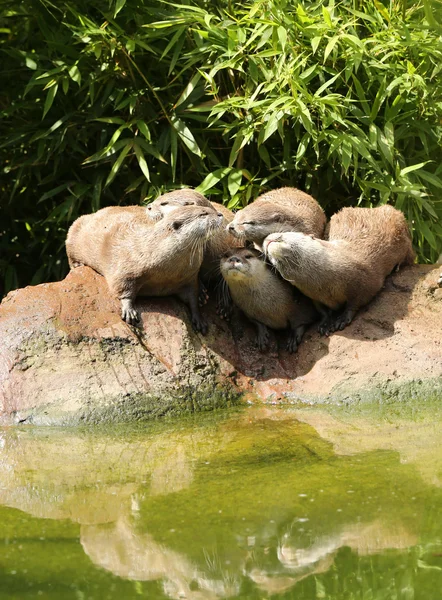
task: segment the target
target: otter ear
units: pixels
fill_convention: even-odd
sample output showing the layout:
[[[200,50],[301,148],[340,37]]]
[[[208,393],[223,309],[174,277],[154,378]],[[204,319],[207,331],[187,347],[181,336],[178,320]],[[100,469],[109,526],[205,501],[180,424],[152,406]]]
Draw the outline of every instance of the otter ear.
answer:
[[[246,240],[244,246],[244,247],[248,249],[250,248],[254,248],[254,243],[252,241]]]
[[[171,224],[172,229],[177,230],[183,225],[182,221],[174,220]]]
[[[272,215],[271,220],[275,222],[280,222],[284,221],[284,217],[283,215],[279,213],[274,213],[276,214]]]

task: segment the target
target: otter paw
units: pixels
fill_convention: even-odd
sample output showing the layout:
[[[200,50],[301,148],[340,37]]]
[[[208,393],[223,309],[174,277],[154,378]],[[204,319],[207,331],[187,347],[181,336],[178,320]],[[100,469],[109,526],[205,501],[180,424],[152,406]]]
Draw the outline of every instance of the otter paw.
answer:
[[[352,321],[352,317],[344,313],[345,314],[341,315],[334,320],[330,325],[330,329],[329,329],[331,333],[338,331],[341,331],[347,327]]]
[[[256,343],[258,348],[261,352],[265,351],[268,347],[269,343],[269,334],[266,332],[261,332],[263,333],[259,333],[256,339]]]
[[[208,303],[209,295],[206,287],[200,281],[199,288],[199,293],[198,298],[199,306],[201,307]]]
[[[139,313],[136,309],[132,308],[123,308],[122,311],[122,319],[127,323],[131,325],[136,326],[140,321],[140,315]]]
[[[229,321],[231,320],[232,313],[232,309],[230,306],[222,305],[218,304],[217,309],[216,307],[216,312],[220,318],[224,320]]]
[[[442,287],[442,272],[438,280],[438,282],[437,282],[439,287]]]
[[[295,336],[290,336],[290,337],[287,344],[287,348],[288,352],[293,353],[297,352],[298,346],[298,342]]]
[[[192,318],[192,326],[194,330],[194,331],[199,332],[203,335],[206,335],[208,331],[208,326],[206,320],[201,317],[196,317],[196,316]]]
[[[321,322],[318,327],[318,331],[321,336],[329,336],[330,333],[333,332],[330,321],[328,319],[325,321],[321,321]]]

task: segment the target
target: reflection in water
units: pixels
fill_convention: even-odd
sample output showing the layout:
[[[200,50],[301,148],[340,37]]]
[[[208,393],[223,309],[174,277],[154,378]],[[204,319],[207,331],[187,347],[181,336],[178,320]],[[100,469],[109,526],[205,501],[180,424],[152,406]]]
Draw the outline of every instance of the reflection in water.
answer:
[[[378,424],[371,448],[365,436],[359,453],[354,423],[340,421],[334,431],[327,417],[302,416],[304,421],[327,423],[327,442],[307,423],[296,420],[290,411],[260,409],[138,428],[118,428],[108,432],[26,430],[3,430],[1,435],[0,468],[0,556],[5,575],[0,581],[0,598],[33,597],[37,590],[48,598],[134,598],[141,596],[178,599],[257,598],[275,595],[303,600],[321,598],[340,599],[351,593],[352,597],[436,599],[442,580],[442,525],[439,518],[442,501],[442,489],[429,483],[438,479],[427,464],[424,470],[409,459],[414,453],[405,445],[401,429],[396,439],[389,428],[388,450],[377,450],[383,426]],[[432,431],[441,428],[433,413],[426,424],[420,421],[420,457],[424,456],[426,438],[436,466],[440,465],[442,449],[434,450]],[[338,453],[344,445],[343,439],[353,452]],[[366,420],[364,431],[373,426]]]
[[[211,579],[194,564],[187,560],[185,556],[157,543],[149,534],[137,534],[126,519],[121,519],[111,526],[82,526],[81,531],[81,542],[85,551],[94,563],[121,577],[142,581],[163,580],[164,590],[168,596],[175,599],[184,598],[200,599],[226,598],[236,595],[240,589],[237,581]]]

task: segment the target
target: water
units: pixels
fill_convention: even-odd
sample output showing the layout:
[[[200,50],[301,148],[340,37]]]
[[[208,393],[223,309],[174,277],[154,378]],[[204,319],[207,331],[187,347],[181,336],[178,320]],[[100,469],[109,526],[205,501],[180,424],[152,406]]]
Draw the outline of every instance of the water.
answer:
[[[417,407],[404,411],[393,408],[368,414],[360,413],[253,409],[150,425],[97,430],[0,429],[0,599],[179,599],[256,599],[269,598],[305,600],[440,600],[442,596],[442,484],[441,409]]]

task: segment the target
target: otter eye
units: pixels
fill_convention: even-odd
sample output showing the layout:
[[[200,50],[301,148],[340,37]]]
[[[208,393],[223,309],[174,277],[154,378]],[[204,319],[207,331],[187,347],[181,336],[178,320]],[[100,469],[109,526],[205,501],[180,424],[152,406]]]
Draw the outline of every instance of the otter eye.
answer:
[[[253,255],[252,254],[248,254],[244,256],[246,257],[244,258],[248,259],[253,258]]]
[[[179,221],[173,221],[171,225],[174,230],[178,230],[181,227],[183,223]]]
[[[183,206],[189,206],[190,204],[190,202],[185,201],[184,203],[183,201]]]
[[[160,206],[164,206],[168,205],[168,202],[162,202],[161,201]]]
[[[250,225],[254,226],[256,223],[253,221],[247,221],[249,222],[244,222],[244,225]]]

